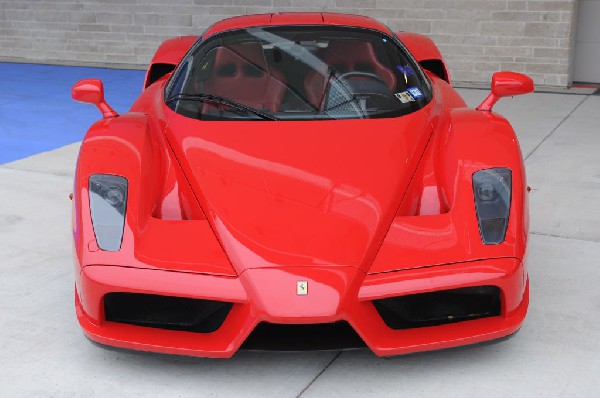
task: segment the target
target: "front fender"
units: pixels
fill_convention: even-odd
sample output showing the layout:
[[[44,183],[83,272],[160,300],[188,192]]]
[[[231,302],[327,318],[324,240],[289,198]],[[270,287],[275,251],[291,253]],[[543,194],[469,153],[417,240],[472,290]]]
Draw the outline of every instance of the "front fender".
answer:
[[[440,159],[444,169],[442,185],[450,203],[469,202],[473,202],[472,175],[479,170],[497,167],[508,167],[512,173],[512,188],[511,207],[507,232],[506,242],[514,242],[514,256],[521,259],[524,255],[529,229],[529,216],[526,174],[521,149],[515,133],[509,122],[502,116],[496,113],[463,108],[450,111],[450,128],[447,136],[440,148]]]
[[[106,265],[200,273],[231,276],[235,274],[223,250],[203,214],[202,210],[178,164],[172,154],[160,129],[150,116],[140,113],[127,113],[116,118],[100,120],[91,127],[82,144],[75,176],[73,231],[75,245],[77,273],[87,265]],[[128,199],[122,243],[119,251],[103,251],[97,246],[89,206],[89,176],[96,173],[111,174],[124,176],[128,182]]]
[[[522,260],[525,254],[528,231],[528,208],[525,171],[518,142],[512,127],[502,116],[488,112],[482,112],[463,108],[449,111],[449,122],[437,130],[432,150],[426,152],[432,159],[422,159],[420,167],[434,163],[436,181],[447,203],[447,211],[430,215],[404,215],[400,213],[396,216],[369,271],[374,274],[398,270],[494,258],[515,258]],[[508,226],[504,242],[496,245],[486,245],[481,242],[475,208],[472,184],[472,176],[476,171],[494,167],[509,167],[512,172],[512,195]]]
[[[82,143],[76,168],[74,194],[74,230],[75,246],[80,263],[89,263],[91,259],[85,260],[86,254],[98,252],[90,216],[89,201],[89,175],[97,173],[119,175],[125,177],[128,182],[128,201],[121,252],[104,252],[104,261],[110,261],[110,257],[123,254],[132,255],[134,237],[136,230],[143,229],[149,219],[160,192],[160,181],[164,180],[165,169],[164,162],[164,155],[158,150],[157,143],[152,140],[149,129],[147,116],[141,113],[127,113],[116,118],[102,119],[92,125]]]

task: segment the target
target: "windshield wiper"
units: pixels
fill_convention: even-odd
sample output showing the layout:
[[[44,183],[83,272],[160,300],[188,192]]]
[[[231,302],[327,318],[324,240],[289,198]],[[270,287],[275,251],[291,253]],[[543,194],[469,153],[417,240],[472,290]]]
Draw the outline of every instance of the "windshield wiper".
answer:
[[[242,104],[228,98],[213,94],[201,93],[203,94],[179,94],[166,99],[166,104],[169,104],[175,101],[182,100],[186,100],[206,102],[225,105],[235,109],[251,113],[263,119],[270,120],[280,120],[279,118],[271,114]]]

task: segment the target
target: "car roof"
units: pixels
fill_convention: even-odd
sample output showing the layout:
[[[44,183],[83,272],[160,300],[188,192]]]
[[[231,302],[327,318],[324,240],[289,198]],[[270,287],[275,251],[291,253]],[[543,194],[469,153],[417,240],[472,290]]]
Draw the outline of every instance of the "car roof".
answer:
[[[222,20],[212,25],[204,34],[204,38],[220,32],[237,29],[260,26],[303,25],[316,25],[351,26],[377,30],[389,34],[393,34],[385,25],[374,19],[366,16],[358,15],[320,12],[287,12],[283,13],[276,13],[245,15],[230,18]]]

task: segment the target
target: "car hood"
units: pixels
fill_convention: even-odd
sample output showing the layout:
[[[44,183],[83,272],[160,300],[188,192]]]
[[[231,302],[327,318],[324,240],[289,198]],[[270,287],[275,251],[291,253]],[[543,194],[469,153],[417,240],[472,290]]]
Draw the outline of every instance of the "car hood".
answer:
[[[390,225],[431,134],[431,124],[424,110],[400,118],[353,120],[309,121],[201,121],[174,114],[166,130],[167,138],[228,257],[238,274],[249,268],[326,265],[333,266],[354,266],[367,271]],[[200,242],[197,250],[203,250]]]

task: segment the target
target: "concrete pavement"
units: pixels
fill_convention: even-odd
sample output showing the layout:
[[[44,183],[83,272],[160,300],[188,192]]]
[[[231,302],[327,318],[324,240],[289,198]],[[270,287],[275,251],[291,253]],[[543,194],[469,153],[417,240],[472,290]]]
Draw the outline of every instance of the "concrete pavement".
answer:
[[[600,170],[600,96],[535,93],[531,95],[501,100],[496,109],[511,121],[522,143],[530,187],[531,231],[529,250],[529,269],[531,281],[531,306],[522,330],[511,339],[497,343],[382,359],[365,350],[336,352],[282,353],[239,352],[230,360],[184,358],[102,349],[87,341],[76,322],[73,305],[73,270],[71,256],[69,195],[78,143],[0,166],[0,298],[0,396],[146,396],[238,396],[281,397],[362,396],[529,397],[600,396],[596,378],[600,373]],[[471,106],[475,106],[488,92],[480,90],[460,90]]]

